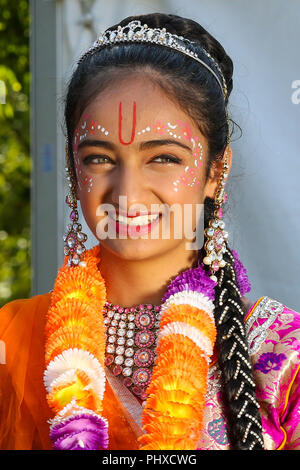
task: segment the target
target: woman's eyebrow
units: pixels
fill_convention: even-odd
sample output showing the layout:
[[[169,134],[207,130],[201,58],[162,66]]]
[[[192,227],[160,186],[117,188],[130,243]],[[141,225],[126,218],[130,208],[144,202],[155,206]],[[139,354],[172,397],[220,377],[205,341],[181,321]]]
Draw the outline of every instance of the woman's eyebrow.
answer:
[[[176,141],[172,139],[157,139],[159,140],[154,140],[142,142],[138,145],[139,150],[144,150],[149,149],[160,146],[167,145],[176,145],[189,151],[193,151],[190,147],[181,142]],[[84,147],[93,146],[98,147],[102,147],[106,148],[110,150],[116,150],[117,146],[113,143],[109,141],[104,140],[92,139],[86,139],[78,145],[78,150]]]
[[[172,139],[158,139],[160,140],[155,140],[143,142],[139,145],[140,150],[143,150],[156,147],[156,146],[169,145],[176,145],[180,147],[188,150],[191,151],[191,149],[189,146],[182,143],[174,140]]]
[[[94,146],[97,147],[102,147],[106,148],[110,150],[116,150],[116,145],[108,141],[99,140],[95,139],[86,139],[77,146],[78,150],[84,147]]]

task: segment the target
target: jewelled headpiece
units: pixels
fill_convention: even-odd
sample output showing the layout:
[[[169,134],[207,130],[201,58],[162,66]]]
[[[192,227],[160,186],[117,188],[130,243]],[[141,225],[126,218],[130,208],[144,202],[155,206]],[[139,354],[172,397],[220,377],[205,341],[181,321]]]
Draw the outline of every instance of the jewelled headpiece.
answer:
[[[146,24],[143,25],[139,20],[133,20],[123,27],[119,25],[117,29],[113,30],[108,30],[100,34],[96,41],[93,44],[81,57],[78,62],[79,65],[87,56],[92,54],[96,51],[106,46],[121,43],[137,42],[142,43],[153,43],[176,50],[190,57],[200,63],[214,76],[222,91],[225,100],[227,96],[227,88],[225,79],[219,66],[213,57],[201,46],[201,49],[217,69],[221,79],[218,76],[215,71],[192,50],[191,46],[199,46],[199,44],[181,36],[167,32],[166,28],[151,28]]]

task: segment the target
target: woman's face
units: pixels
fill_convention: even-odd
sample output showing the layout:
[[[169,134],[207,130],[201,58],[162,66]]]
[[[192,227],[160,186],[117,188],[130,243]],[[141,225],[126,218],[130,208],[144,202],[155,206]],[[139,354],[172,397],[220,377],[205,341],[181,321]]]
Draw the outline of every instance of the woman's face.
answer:
[[[144,259],[159,256],[169,250],[173,251],[190,249],[187,240],[193,240],[193,231],[200,227],[201,238],[199,249],[203,243],[203,227],[199,218],[205,196],[214,197],[217,179],[209,179],[205,184],[205,171],[207,156],[207,141],[187,114],[150,81],[136,77],[121,80],[105,90],[84,110],[74,133],[73,142],[74,159],[77,182],[77,195],[86,221],[91,231],[101,241],[101,246],[122,258],[129,260]],[[137,216],[140,212],[159,217],[156,221],[146,217],[124,217],[130,215]],[[116,224],[114,214],[124,216]]]

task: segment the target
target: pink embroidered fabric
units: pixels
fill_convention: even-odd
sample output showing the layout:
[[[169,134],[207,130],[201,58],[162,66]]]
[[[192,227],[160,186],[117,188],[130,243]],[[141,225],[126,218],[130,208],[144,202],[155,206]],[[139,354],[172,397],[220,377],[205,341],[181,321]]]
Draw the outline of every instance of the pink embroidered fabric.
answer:
[[[300,449],[300,328],[300,314],[288,308],[282,304],[268,297],[262,297],[250,310],[245,319],[249,347],[253,368],[262,419],[265,450],[293,450]],[[204,432],[198,444],[198,449],[215,450],[224,450],[229,449],[224,413],[221,402],[220,372],[217,365],[211,367],[208,380],[209,384],[206,400]]]

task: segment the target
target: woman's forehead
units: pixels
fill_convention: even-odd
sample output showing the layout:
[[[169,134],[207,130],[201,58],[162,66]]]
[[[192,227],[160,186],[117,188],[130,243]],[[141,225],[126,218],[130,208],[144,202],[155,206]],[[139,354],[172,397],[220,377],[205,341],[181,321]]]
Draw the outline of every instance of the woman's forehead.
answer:
[[[119,117],[119,109],[120,103],[122,103],[123,119],[129,119],[132,113],[133,105],[136,102],[136,113],[139,120],[145,119],[168,118],[175,114],[182,115],[186,113],[180,108],[179,104],[174,103],[158,86],[154,87],[149,81],[142,82],[138,79],[136,82],[115,84],[111,87],[102,92],[97,96],[93,100],[82,113],[81,120],[88,114],[95,115],[104,119],[117,120]]]
[[[182,122],[185,127],[190,128],[188,132],[200,137],[199,129],[187,113],[162,90],[150,81],[144,81],[138,80],[127,83],[123,80],[120,84],[115,84],[104,91],[94,98],[92,102],[87,106],[82,114],[76,130],[87,127],[92,122],[101,129],[105,129],[110,132],[111,136],[118,137],[120,133],[120,128],[127,134],[131,134],[135,126],[135,138],[145,133],[153,132],[160,125],[170,128],[171,132]]]

